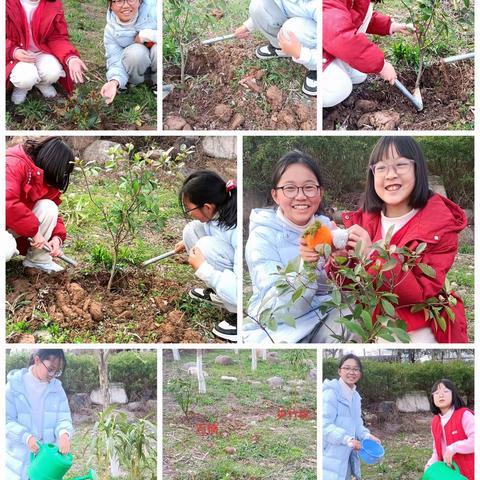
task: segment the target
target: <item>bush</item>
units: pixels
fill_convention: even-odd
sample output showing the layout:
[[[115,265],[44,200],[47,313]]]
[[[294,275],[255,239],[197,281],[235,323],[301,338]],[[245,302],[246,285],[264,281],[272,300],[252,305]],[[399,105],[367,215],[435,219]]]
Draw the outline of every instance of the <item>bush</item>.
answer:
[[[108,358],[109,381],[123,383],[129,400],[145,397],[146,392],[152,398],[156,398],[157,386],[157,357],[155,352],[145,352],[126,351],[113,354]],[[89,392],[99,387],[98,372],[98,362],[92,351],[92,354],[66,354],[67,362],[67,367],[61,379],[64,388],[67,394],[83,392]],[[24,352],[8,355],[6,359],[6,371],[27,367],[30,355]]]
[[[466,396],[469,405],[474,405],[474,365],[459,361],[444,362],[434,361],[422,363],[394,363],[362,360],[364,374],[358,385],[359,391],[365,404],[388,400],[393,401],[407,392],[417,390],[424,391],[428,396],[435,381],[442,378],[448,378],[455,384],[462,396]],[[328,359],[323,361],[323,379],[338,378],[338,359]]]

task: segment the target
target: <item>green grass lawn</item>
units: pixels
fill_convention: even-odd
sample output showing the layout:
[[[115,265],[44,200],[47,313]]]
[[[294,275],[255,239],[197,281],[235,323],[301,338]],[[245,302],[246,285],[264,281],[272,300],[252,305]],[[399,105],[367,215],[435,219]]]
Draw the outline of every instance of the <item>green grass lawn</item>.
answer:
[[[103,36],[106,14],[106,0],[91,0],[87,2],[76,0],[64,0],[63,5],[72,43],[79,51],[88,69],[86,82],[76,88],[73,95],[69,98],[62,93],[54,99],[46,101],[35,88],[29,94],[24,104],[15,107],[10,101],[10,93],[7,93],[6,125],[9,130],[86,130],[103,129],[107,130],[124,129],[156,129],[156,117],[157,101],[151,87],[144,84],[129,88],[124,92],[119,92],[113,103],[107,107],[100,95],[100,89],[105,82],[106,64],[104,55]]]
[[[164,478],[179,480],[196,479],[258,479],[276,478],[302,480],[316,479],[316,382],[307,381],[298,387],[291,387],[290,380],[305,380],[310,368],[301,361],[308,359],[316,363],[315,351],[302,350],[300,359],[293,350],[277,350],[279,363],[265,362],[259,359],[256,372],[251,370],[250,350],[241,350],[237,356],[232,350],[226,351],[215,350],[204,352],[203,362],[206,378],[207,394],[198,395],[188,419],[183,414],[170,393],[164,393]],[[218,425],[218,435],[199,436],[194,427],[196,417]],[[164,357],[164,385],[176,377],[185,375],[177,365]],[[278,418],[280,408],[298,410],[303,409],[309,412],[309,419]],[[265,381],[272,376],[281,376],[285,382],[281,389],[271,390]],[[214,359],[219,353],[233,357],[234,364],[224,366],[215,364]],[[181,350],[181,364],[195,361],[195,350]],[[238,381],[232,382],[221,380],[221,375],[237,377]],[[188,459],[182,454],[188,450]],[[234,450],[229,455],[228,448]],[[192,380],[196,385],[196,377]]]

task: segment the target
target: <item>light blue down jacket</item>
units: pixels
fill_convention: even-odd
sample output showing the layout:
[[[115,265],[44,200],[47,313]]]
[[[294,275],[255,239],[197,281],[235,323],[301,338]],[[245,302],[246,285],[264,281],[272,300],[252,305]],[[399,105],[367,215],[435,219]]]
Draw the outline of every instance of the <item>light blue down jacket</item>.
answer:
[[[20,370],[14,370],[8,373],[6,391],[6,480],[28,480],[27,469],[30,462],[30,455],[27,445],[27,439],[31,434],[43,443],[57,443],[60,431],[67,431],[72,438],[73,429],[67,397],[59,380],[53,379],[48,385],[43,396],[44,408],[43,424],[41,431],[37,431],[37,426],[32,417],[32,408],[27,397],[24,381],[24,377],[29,370],[25,368]]]
[[[323,480],[346,480],[349,461],[351,466],[351,472],[355,477],[360,478],[360,461],[357,453],[347,443],[350,438],[361,440],[369,437],[370,432],[363,424],[361,416],[361,398],[357,391],[354,392],[351,405],[343,393],[342,387],[338,379],[325,380],[323,386]]]
[[[106,76],[108,81],[115,79],[119,82],[119,87],[124,89],[128,82],[129,76],[122,62],[123,51],[127,47],[133,44],[136,36],[142,29],[150,29],[157,30],[157,4],[156,0],[144,0],[139,7],[137,21],[132,25],[123,25],[119,23],[115,14],[109,8],[107,11],[107,23],[104,30],[104,42],[107,65],[107,72]]]
[[[285,268],[289,262],[299,256],[300,241],[301,233],[281,219],[273,208],[253,209],[250,216],[249,235],[245,249],[245,256],[252,283],[253,293],[249,301],[248,314],[258,320],[262,302],[268,296],[272,298],[261,310],[270,307],[274,309],[286,304],[290,301],[294,290],[290,290],[281,295],[276,295],[277,290],[275,284],[279,279],[277,275],[278,267]],[[291,343],[296,343],[309,334],[315,327],[323,316],[318,310],[319,306],[330,298],[326,285],[326,275],[320,275],[317,284],[309,285],[302,297],[287,311],[297,320],[295,329],[278,319],[278,327],[276,331],[268,331],[276,343],[286,342]],[[255,323],[248,323],[243,326],[244,334],[244,341],[254,343],[271,342],[263,330]],[[332,228],[331,220],[324,216],[316,216],[314,220],[318,220]],[[318,267],[323,268],[320,260]]]

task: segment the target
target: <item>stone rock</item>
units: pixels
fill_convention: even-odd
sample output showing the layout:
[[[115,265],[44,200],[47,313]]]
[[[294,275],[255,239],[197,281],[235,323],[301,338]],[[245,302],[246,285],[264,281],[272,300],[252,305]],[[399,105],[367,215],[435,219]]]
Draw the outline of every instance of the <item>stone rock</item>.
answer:
[[[187,371],[192,367],[196,367],[196,362],[187,362],[183,364],[181,368],[182,370]]]
[[[51,343],[53,338],[53,337],[49,331],[45,330],[37,330],[39,331],[35,331],[33,335],[38,343]]]
[[[358,119],[357,123],[357,127],[361,129],[367,127],[372,127],[378,130],[393,130],[397,127],[400,122],[400,113],[393,111],[383,110],[370,113],[365,113]]]
[[[92,403],[90,399],[90,395],[87,393],[76,393],[70,396],[69,401],[70,408],[73,412],[77,412],[91,407]]]
[[[235,447],[225,447],[224,451],[226,452],[224,453],[228,453],[226,454],[232,455],[236,453],[236,451]]]
[[[72,412],[72,420],[74,425],[84,424],[93,422],[92,421],[92,417],[90,415],[75,413],[77,412]]]
[[[302,359],[301,364],[305,365],[309,368],[311,369],[315,368],[315,363],[312,359],[308,359]]]
[[[94,136],[74,136],[72,137],[68,137],[66,141],[71,147],[77,155],[81,155],[82,152],[94,142],[100,140],[100,137]]]
[[[119,383],[110,383],[110,404],[124,404],[128,403],[128,398],[125,390],[123,384]],[[90,393],[90,398],[93,404],[102,405],[102,397],[100,388],[95,390]]]
[[[172,116],[167,117],[165,121],[164,128],[166,130],[182,130],[188,122],[183,118],[179,116],[172,115]]]
[[[198,372],[198,370],[196,366],[192,367],[191,366],[188,370],[188,374],[192,375],[193,376],[197,376]],[[205,371],[204,369],[203,372],[204,377],[207,377],[208,375]]]
[[[127,407],[127,410],[132,412],[135,411],[140,411],[145,410],[146,405],[145,404],[144,402],[129,402],[126,407]]]
[[[428,183],[429,187],[433,192],[441,194],[443,196],[447,197],[447,194],[441,177],[439,176],[429,175],[428,178]]]
[[[220,355],[215,358],[215,363],[221,365],[230,365],[234,364],[234,362],[232,358],[228,356],[224,355]]]
[[[214,115],[220,120],[225,123],[229,122],[233,114],[233,110],[232,109],[229,105],[224,104],[220,104],[215,107],[214,111]]]
[[[426,412],[430,410],[430,406],[428,398],[425,393],[420,391],[406,393],[401,397],[396,400],[396,406],[400,412],[410,413],[421,412]]]
[[[390,415],[396,414],[397,410],[395,402],[391,401],[383,401],[381,402],[380,402],[377,408],[377,413],[385,415],[385,414]]]
[[[94,321],[99,321],[103,320],[102,304],[101,303],[96,301],[92,301],[89,307],[89,311]]]
[[[121,145],[119,143],[113,142],[106,140],[96,140],[85,149],[83,153],[82,160],[86,163],[91,161],[97,164],[104,164],[110,158],[108,152],[110,148],[120,147]]]
[[[203,152],[208,156],[214,158],[233,160],[237,158],[237,154],[236,150],[237,146],[235,136],[207,136],[202,138],[202,142]]]
[[[288,383],[289,385],[298,386],[304,385],[306,383],[305,380],[297,379],[291,379],[293,380],[289,380]]]
[[[371,112],[378,108],[378,103],[374,101],[365,99],[361,99],[357,101],[355,105],[356,109],[363,112]]]
[[[237,382],[238,381],[237,377],[229,376],[221,376],[221,379],[227,381]]]
[[[21,334],[16,341],[16,343],[23,343],[34,344],[35,342],[35,336],[31,334]]]
[[[156,412],[157,410],[157,400],[149,399],[151,400],[147,400],[146,404],[147,408],[148,411],[152,411]]]
[[[238,113],[237,112],[234,116],[230,126],[231,129],[234,130],[244,124],[245,118],[244,116]]]
[[[312,368],[309,372],[307,379],[311,381],[317,382],[317,370],[316,368]]]
[[[270,377],[267,381],[268,384],[271,389],[275,389],[283,387],[284,381],[281,377],[273,376],[275,377]]]

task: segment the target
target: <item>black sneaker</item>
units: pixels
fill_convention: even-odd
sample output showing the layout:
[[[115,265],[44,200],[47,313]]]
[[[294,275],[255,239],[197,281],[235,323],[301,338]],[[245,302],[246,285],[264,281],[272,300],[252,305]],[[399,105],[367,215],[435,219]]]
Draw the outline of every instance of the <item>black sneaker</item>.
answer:
[[[214,290],[210,288],[194,288],[189,291],[189,296],[193,299],[207,302],[213,304],[217,306],[223,306],[223,303]]]
[[[317,71],[315,70],[310,70],[306,75],[302,87],[302,92],[310,96],[317,96]]]
[[[282,58],[289,56],[287,55],[283,52],[283,50],[277,48],[270,44],[266,45],[260,46],[256,48],[256,56],[261,59]]]
[[[236,343],[237,341],[237,315],[233,313],[230,314],[222,321],[213,328],[212,333],[221,339]]]

